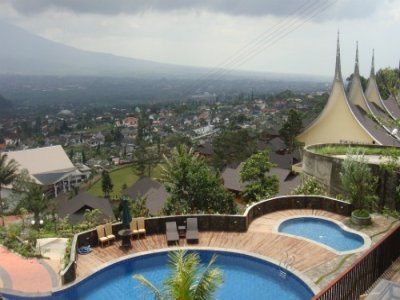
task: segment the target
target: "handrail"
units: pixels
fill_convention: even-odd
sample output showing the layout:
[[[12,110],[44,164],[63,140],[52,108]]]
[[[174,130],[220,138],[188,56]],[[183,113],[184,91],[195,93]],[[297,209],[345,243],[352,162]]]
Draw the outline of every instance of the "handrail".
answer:
[[[386,242],[387,238],[381,240],[377,243],[374,245],[361,256],[350,266],[338,277],[326,286],[316,295],[311,300],[315,300],[319,299],[341,280],[351,272],[354,268],[365,260],[372,253],[378,249]],[[389,237],[393,234],[400,229],[400,224],[397,225],[397,226],[390,230],[390,231],[387,235],[387,237]]]
[[[349,216],[352,210],[352,205],[346,202],[329,197],[316,195],[311,196],[299,195],[293,195],[289,196],[280,196],[260,201],[248,207],[243,215],[214,215],[210,214],[186,215],[166,216],[149,218],[145,219],[147,234],[160,233],[165,232],[165,221],[175,221],[179,224],[189,217],[194,217],[198,218],[199,231],[222,231],[245,232],[253,220],[263,215],[276,211],[288,209],[316,208],[331,211],[342,215]],[[61,273],[63,284],[69,283],[75,280],[76,276],[75,271],[70,269],[76,267],[75,264],[77,257],[76,250],[90,239],[91,246],[96,245],[97,241],[95,229],[75,234],[71,249],[71,260],[69,264]],[[117,232],[122,223],[113,223],[113,232]]]

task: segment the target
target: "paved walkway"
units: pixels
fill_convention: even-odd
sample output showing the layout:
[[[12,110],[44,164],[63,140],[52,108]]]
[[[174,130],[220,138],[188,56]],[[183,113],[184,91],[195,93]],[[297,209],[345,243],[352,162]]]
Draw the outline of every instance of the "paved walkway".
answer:
[[[60,262],[58,260],[38,259],[27,259],[10,251],[2,246],[0,246],[0,288],[11,289],[24,292],[46,292],[59,285],[58,275]]]

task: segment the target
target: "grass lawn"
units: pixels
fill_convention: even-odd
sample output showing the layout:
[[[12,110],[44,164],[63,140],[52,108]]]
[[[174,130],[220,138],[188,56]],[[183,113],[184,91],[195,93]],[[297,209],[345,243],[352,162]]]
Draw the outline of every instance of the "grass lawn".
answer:
[[[116,170],[111,172],[110,173],[111,180],[114,186],[113,191],[111,194],[111,197],[120,197],[120,192],[124,183],[129,187],[135,183],[139,178],[134,172],[131,166],[127,166]],[[88,189],[88,193],[94,196],[103,197],[103,194],[101,186],[101,179],[96,182]],[[157,179],[160,177],[161,169],[160,163],[157,167],[152,170],[151,175],[152,178]]]
[[[337,146],[329,146],[318,148],[310,149],[310,151],[318,154],[327,155],[345,155],[348,153],[349,149],[351,149],[356,152],[362,153],[365,155],[389,156],[400,156],[400,150],[395,148],[381,148],[357,146],[358,147],[350,147],[347,145],[339,145]]]

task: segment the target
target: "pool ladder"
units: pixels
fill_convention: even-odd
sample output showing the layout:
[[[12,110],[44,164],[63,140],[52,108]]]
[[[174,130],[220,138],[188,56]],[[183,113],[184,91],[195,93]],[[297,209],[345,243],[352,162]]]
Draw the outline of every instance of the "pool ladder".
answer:
[[[288,252],[286,250],[279,264],[279,277],[283,278],[281,279],[286,279],[287,275],[286,269],[287,270],[292,267],[295,261],[295,256],[293,255],[289,256]]]

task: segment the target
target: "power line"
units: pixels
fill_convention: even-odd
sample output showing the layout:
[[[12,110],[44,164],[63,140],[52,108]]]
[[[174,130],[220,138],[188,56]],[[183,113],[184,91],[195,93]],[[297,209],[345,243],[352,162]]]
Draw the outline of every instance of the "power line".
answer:
[[[324,3],[320,5],[320,1],[317,1],[304,4],[297,8],[289,15],[285,19],[269,28],[252,41],[241,48],[234,54],[218,66],[225,66],[225,68],[221,67],[210,72],[198,80],[207,83],[212,80],[214,81],[220,79],[228,73],[233,71],[247,61],[278,42],[292,32],[296,30],[319,14],[327,9],[339,0],[336,0],[330,3]],[[291,18],[292,15],[298,15],[296,19]],[[188,88],[192,90],[194,85]],[[208,76],[210,78],[206,80]]]
[[[303,25],[314,18],[316,16],[324,11],[338,1],[339,0],[335,0],[335,1],[329,4],[321,6],[322,10],[318,11],[317,11],[307,18],[298,24],[294,24],[294,28],[288,28],[288,31],[280,33],[269,41],[268,40],[267,44],[254,51],[242,60],[234,64],[233,65],[230,69],[226,69],[225,72],[230,72],[236,69],[252,58],[256,56],[267,49],[268,48],[274,45],[282,39],[294,31],[298,29]]]

